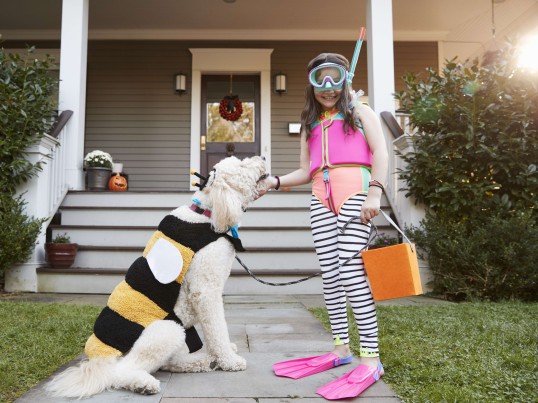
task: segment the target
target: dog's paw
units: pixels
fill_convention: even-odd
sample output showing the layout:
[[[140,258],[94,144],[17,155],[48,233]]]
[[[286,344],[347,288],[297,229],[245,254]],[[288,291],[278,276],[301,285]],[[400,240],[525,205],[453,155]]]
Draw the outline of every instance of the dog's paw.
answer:
[[[225,371],[242,371],[246,369],[247,364],[245,359],[237,354],[233,354],[228,356],[217,359],[217,364],[219,368]]]
[[[160,393],[160,383],[157,379],[153,378],[152,380],[148,380],[147,382],[143,383],[136,383],[132,385],[129,389],[136,393],[144,395],[149,395],[156,394]]]

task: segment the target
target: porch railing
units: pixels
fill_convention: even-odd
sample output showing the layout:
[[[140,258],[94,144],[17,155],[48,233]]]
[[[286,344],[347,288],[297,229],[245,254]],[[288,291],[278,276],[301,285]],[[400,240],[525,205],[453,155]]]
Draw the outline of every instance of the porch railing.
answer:
[[[389,180],[386,195],[399,223],[405,226],[413,225],[417,226],[424,215],[424,210],[421,206],[417,206],[413,197],[407,197],[406,193],[403,189],[406,185],[405,181],[399,178],[398,171],[406,166],[402,158],[398,154],[398,152],[404,155],[412,150],[412,137],[417,132],[410,126],[409,119],[409,115],[401,110],[397,110],[395,115],[389,112],[383,112],[380,114],[383,121],[386,126],[392,134],[391,142],[393,147],[389,155]]]
[[[5,290],[10,291],[24,291],[37,292],[37,280],[36,269],[45,263],[44,245],[46,241],[46,228],[51,221],[67,193],[68,187],[66,179],[65,170],[69,138],[67,138],[67,130],[66,125],[73,112],[66,110],[59,115],[50,133],[44,135],[39,143],[27,150],[27,159],[33,164],[41,163],[43,169],[23,185],[17,189],[18,194],[22,194],[25,201],[25,213],[29,216],[46,219],[36,240],[36,244],[29,260],[8,270],[5,274]]]
[[[74,112],[70,110],[62,111],[50,132],[50,137],[57,140],[55,145],[50,149],[49,158],[44,169],[48,169],[50,172],[48,176],[49,188],[50,190],[48,204],[49,207],[47,216],[50,216],[56,212],[67,192],[68,186],[65,173],[66,147],[61,145],[66,145],[66,125]]]

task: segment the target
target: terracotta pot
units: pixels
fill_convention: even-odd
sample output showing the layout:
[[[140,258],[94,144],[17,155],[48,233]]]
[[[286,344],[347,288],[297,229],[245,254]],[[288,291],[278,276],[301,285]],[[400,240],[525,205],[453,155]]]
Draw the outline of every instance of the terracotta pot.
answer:
[[[72,266],[76,257],[79,245],[75,243],[64,244],[56,243],[45,243],[46,260],[54,268],[66,269]]]

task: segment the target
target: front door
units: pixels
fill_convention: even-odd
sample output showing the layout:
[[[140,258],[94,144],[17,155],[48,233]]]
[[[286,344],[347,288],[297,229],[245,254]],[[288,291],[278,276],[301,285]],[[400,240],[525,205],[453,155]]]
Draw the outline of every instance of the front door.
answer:
[[[233,155],[239,158],[249,157],[260,154],[260,77],[256,75],[203,75],[201,83],[201,143],[201,173],[206,174],[218,162],[225,157]],[[241,115],[237,117],[238,100],[242,109]],[[222,111],[221,105],[231,105]],[[228,96],[229,100],[222,102]]]

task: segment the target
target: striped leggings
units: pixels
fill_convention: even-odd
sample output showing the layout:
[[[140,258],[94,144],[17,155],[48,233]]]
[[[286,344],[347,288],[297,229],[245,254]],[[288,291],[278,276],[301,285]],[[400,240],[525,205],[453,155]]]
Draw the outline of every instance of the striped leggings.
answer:
[[[311,225],[314,242],[322,273],[324,297],[330,320],[334,340],[349,344],[347,308],[347,298],[350,303],[360,336],[360,356],[371,357],[379,357],[378,338],[378,329],[375,304],[366,276],[363,263],[360,254],[342,267],[340,265],[364,246],[367,242],[370,230],[370,225],[363,224],[358,220],[354,220],[347,225],[343,234],[340,230],[350,218],[358,216],[366,196],[361,194],[352,197],[344,203],[337,216],[328,209],[313,195],[311,202]]]

